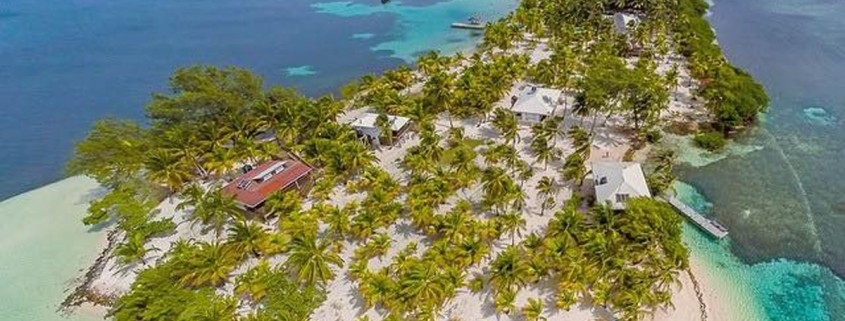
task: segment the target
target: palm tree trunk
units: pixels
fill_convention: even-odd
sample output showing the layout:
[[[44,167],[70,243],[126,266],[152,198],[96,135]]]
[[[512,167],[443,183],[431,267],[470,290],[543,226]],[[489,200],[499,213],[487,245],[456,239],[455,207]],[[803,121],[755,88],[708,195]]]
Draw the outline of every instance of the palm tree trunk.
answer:
[[[595,113],[594,111],[591,127],[590,132],[590,136],[592,136],[594,132],[595,127],[598,115],[598,111],[596,111]]]

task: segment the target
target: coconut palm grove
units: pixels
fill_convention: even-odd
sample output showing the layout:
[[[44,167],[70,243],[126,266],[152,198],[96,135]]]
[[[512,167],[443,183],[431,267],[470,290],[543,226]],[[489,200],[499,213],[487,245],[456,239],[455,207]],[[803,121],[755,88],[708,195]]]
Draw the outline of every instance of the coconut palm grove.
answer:
[[[353,81],[339,90],[342,96],[305,97],[293,89],[264,84],[260,77],[238,67],[190,66],[175,71],[169,80],[169,91],[154,94],[147,105],[145,123],[103,118],[77,146],[68,171],[93,177],[109,192],[91,203],[84,225],[114,224],[113,242],[108,255],[131,274],[131,285],[124,293],[75,292],[69,305],[90,302],[107,306],[113,320],[327,320],[337,302],[326,302],[329,292],[351,288],[340,296],[359,299],[359,314],[342,316],[353,320],[458,320],[446,307],[461,294],[489,303],[496,315],[534,320],[587,303],[620,320],[643,320],[659,309],[672,309],[672,289],[688,267],[688,252],[680,238],[683,218],[659,198],[631,198],[623,210],[615,210],[590,196],[589,167],[595,141],[615,123],[630,145],[624,160],[644,159],[648,186],[654,195],[671,191],[673,151],[655,147],[665,132],[701,136],[695,140],[717,149],[720,142],[753,123],[769,102],[764,90],[749,75],[727,63],[704,16],[708,4],[700,0],[523,0],[513,13],[486,26],[483,40],[472,54],[447,56],[432,52],[421,55],[414,68],[404,67]],[[294,187],[273,192],[257,209],[246,209],[222,188],[253,167],[273,159],[298,161],[314,169]],[[512,89],[523,82],[560,90],[568,97],[560,114],[529,125],[517,119],[508,108]],[[694,120],[667,116],[673,90],[686,85],[704,114]],[[364,140],[349,124],[347,115],[361,108],[378,114],[375,125],[384,134],[379,145]],[[625,34],[615,30],[611,16],[618,12],[640,17]],[[413,129],[395,138],[387,115],[409,118]],[[542,45],[548,55],[532,60],[530,53]],[[174,204],[173,215],[164,215],[159,204]]]

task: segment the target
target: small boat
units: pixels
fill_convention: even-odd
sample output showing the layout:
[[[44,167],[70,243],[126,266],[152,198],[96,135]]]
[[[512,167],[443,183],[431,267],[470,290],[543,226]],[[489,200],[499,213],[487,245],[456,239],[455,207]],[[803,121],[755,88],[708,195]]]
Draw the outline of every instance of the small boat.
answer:
[[[392,0],[381,0],[381,4],[386,4],[390,2]]]
[[[476,16],[474,16],[469,18],[467,22],[463,23],[458,22],[450,24],[452,28],[467,29],[481,30],[485,28],[485,26],[480,18]]]

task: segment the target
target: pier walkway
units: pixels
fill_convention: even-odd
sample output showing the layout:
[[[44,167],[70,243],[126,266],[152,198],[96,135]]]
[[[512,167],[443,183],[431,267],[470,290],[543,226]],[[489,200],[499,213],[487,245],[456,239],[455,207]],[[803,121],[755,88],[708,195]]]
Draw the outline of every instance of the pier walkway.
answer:
[[[682,202],[672,195],[662,195],[662,198],[666,201],[698,227],[712,236],[719,239],[725,238],[728,234],[727,229],[716,221],[704,217],[695,210]]]
[[[451,26],[452,28],[463,29],[481,30],[485,29],[485,25],[478,23],[463,23],[455,22],[457,23],[452,23]]]

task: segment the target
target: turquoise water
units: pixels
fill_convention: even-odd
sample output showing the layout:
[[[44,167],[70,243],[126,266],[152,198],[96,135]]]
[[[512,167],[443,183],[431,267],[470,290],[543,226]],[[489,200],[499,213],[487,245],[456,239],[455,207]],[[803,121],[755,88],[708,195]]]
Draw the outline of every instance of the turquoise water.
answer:
[[[467,43],[479,40],[482,34],[476,32],[450,28],[450,24],[454,22],[462,22],[475,15],[487,20],[494,20],[515,8],[518,2],[514,0],[455,0],[439,2],[424,6],[412,5],[407,5],[402,1],[393,1],[385,5],[380,5],[374,0],[371,5],[347,1],[319,3],[312,5],[318,12],[343,17],[369,17],[387,14],[398,17],[390,33],[394,36],[392,40],[376,44],[371,49],[377,51],[391,51],[391,56],[411,62],[420,54],[435,48],[445,54],[449,54],[468,49]]]
[[[0,320],[18,320],[57,321],[61,320],[84,321],[97,319],[90,316],[75,314],[68,319],[60,317],[56,312],[59,303],[64,299],[66,292],[72,285],[70,281],[79,276],[95,259],[105,239],[105,232],[97,230],[90,230],[79,222],[87,209],[87,202],[99,192],[96,183],[90,179],[74,177],[17,196],[0,203],[0,216],[4,220],[0,226],[0,291]]]
[[[737,318],[744,321],[766,320],[777,321],[797,320],[816,321],[841,320],[842,315],[834,314],[837,307],[830,308],[829,301],[835,301],[835,297],[845,297],[845,282],[838,280],[830,283],[818,281],[837,279],[830,270],[819,265],[783,259],[776,259],[751,265],[746,264],[730,252],[730,238],[724,241],[714,241],[691,224],[686,224],[684,228],[684,241],[689,246],[695,261],[699,262],[727,297],[729,302],[735,302],[732,310]],[[714,205],[689,184],[678,182],[675,187],[678,197],[686,203],[704,213],[710,212]]]
[[[749,269],[753,298],[763,306],[767,318],[773,320],[845,320],[845,296],[842,278],[845,274],[845,193],[845,165],[845,127],[842,120],[845,113],[845,22],[845,2],[832,0],[716,0],[710,18],[728,59],[752,73],[766,88],[773,102],[761,125],[737,138],[738,146],[754,147],[743,153],[734,153],[717,161],[679,166],[678,171],[683,180],[694,186],[713,203],[710,213],[731,230],[730,241],[722,245],[742,264],[736,269]]]

